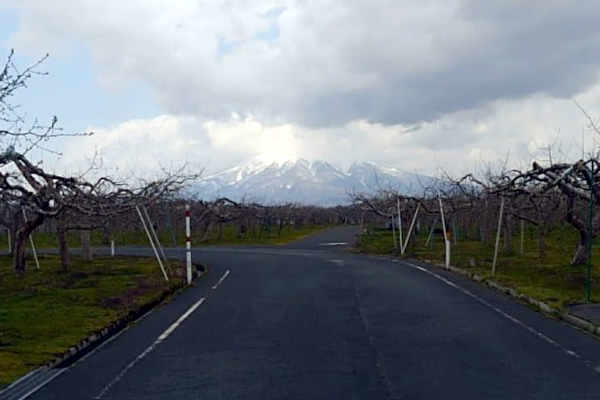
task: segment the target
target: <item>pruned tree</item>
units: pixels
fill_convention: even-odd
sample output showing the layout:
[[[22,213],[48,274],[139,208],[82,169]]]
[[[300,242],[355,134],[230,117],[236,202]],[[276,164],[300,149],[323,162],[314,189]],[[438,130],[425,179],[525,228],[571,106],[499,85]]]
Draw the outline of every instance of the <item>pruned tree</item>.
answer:
[[[586,247],[600,230],[600,215],[596,212],[593,219],[589,219],[589,208],[600,204],[600,185],[596,184],[600,181],[600,166],[597,156],[591,156],[587,161],[581,160],[574,163],[555,163],[551,162],[546,166],[534,161],[531,168],[523,171],[516,169],[504,171],[495,175],[488,175],[487,180],[479,179],[470,173],[455,182],[462,187],[477,186],[479,195],[484,200],[498,195],[511,197],[520,196],[527,199],[537,210],[537,217],[528,216],[524,214],[517,215],[520,219],[525,219],[542,229],[543,236],[547,221],[562,203],[560,198],[564,199],[565,207],[564,220],[577,230],[579,237],[579,241],[576,247],[572,261],[573,265],[583,264],[587,262],[588,258]]]
[[[593,157],[586,161],[580,160],[574,163],[560,163],[543,166],[535,162],[530,170],[524,172],[518,171],[512,171],[509,182],[506,186],[506,190],[516,190],[528,193],[549,193],[553,191],[559,191],[566,199],[566,211],[565,220],[576,229],[579,235],[579,240],[573,257],[572,264],[585,264],[588,259],[586,247],[600,230],[600,216],[597,212],[590,221],[588,213],[590,207],[600,204],[600,185],[596,184],[600,179],[600,166],[597,158]]]
[[[151,203],[180,189],[183,184],[195,176],[180,171],[149,182],[144,182],[137,187],[114,181],[107,177],[102,177],[94,182],[88,182],[82,178],[65,177],[50,173],[31,163],[25,156],[11,149],[0,154],[0,177],[0,191],[7,202],[15,207],[25,210],[32,215],[15,233],[14,266],[16,273],[22,276],[25,272],[25,256],[24,247],[26,238],[48,218],[59,218],[58,226],[59,242],[63,269],[68,267],[68,257],[66,245],[66,232],[72,229],[91,229],[99,225],[102,221],[139,206]],[[78,222],[68,224],[67,220]],[[69,214],[77,217],[66,218]]]
[[[0,197],[9,216],[2,223],[15,227],[13,255],[15,272],[19,275],[25,274],[25,239],[48,218],[56,218],[63,268],[68,268],[68,256],[66,244],[66,233],[72,229],[90,229],[123,212],[171,194],[189,180],[194,179],[199,174],[189,174],[183,169],[166,173],[156,179],[125,182],[117,181],[106,176],[90,181],[86,180],[85,175],[74,177],[62,176],[47,171],[39,164],[30,160],[27,154],[34,148],[50,151],[42,145],[50,139],[60,136],[84,136],[92,133],[64,133],[57,125],[58,118],[54,117],[47,125],[41,124],[36,120],[29,121],[25,112],[11,101],[17,90],[27,87],[28,80],[37,75],[47,75],[38,70],[47,56],[22,71],[14,64],[14,51],[11,51],[0,71]],[[29,216],[17,222],[19,213]]]

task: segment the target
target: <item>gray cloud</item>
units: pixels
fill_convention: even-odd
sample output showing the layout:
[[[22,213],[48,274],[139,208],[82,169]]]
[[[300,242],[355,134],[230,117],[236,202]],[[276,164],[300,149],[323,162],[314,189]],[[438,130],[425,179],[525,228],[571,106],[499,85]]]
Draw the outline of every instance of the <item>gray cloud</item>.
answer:
[[[316,124],[338,124],[357,117],[390,124],[430,121],[448,113],[475,108],[499,99],[516,99],[539,93],[560,97],[570,97],[597,82],[600,59],[600,26],[593,21],[600,12],[600,3],[579,1],[566,3],[561,1],[501,1],[466,1],[450,15],[441,14],[434,18],[435,24],[411,27],[410,33],[398,28],[398,24],[409,22],[399,17],[404,4],[375,2],[371,11],[359,7],[353,8],[350,27],[371,27],[358,41],[350,33],[337,38],[338,53],[333,52],[331,57],[347,60],[340,70],[353,75],[369,72],[378,78],[356,90],[328,90],[307,100],[298,119]],[[380,6],[391,10],[387,16],[372,17]],[[327,27],[319,27],[321,34],[316,36],[327,37]],[[415,41],[414,47],[404,42],[408,39]],[[354,47],[348,43],[354,39]]]
[[[83,41],[98,64],[105,83],[112,86],[133,79],[141,79],[156,90],[158,99],[171,114],[226,120],[232,112],[257,115],[266,122],[289,122],[312,127],[333,127],[357,120],[366,120],[387,125],[416,123],[436,120],[447,114],[477,108],[501,99],[517,99],[539,94],[562,98],[572,97],[597,82],[600,63],[600,2],[580,0],[567,2],[556,0],[447,0],[334,0],[325,2],[314,0],[222,0],[209,2],[129,1],[89,1],[83,2],[22,0],[13,3],[22,10],[23,25],[14,42],[50,46],[58,40],[72,39]],[[236,43],[220,54],[224,43]],[[279,37],[270,36],[274,27],[278,27]]]

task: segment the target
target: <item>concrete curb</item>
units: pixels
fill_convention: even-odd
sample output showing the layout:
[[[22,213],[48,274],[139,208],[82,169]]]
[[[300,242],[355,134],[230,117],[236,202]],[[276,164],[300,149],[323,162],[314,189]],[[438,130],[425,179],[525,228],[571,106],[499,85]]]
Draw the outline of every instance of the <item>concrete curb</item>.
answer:
[[[140,319],[163,302],[168,297],[174,294],[185,286],[185,282],[182,279],[178,284],[162,292],[159,297],[128,312],[126,315],[115,321],[108,326],[94,333],[76,345],[72,346],[66,351],[44,366],[50,368],[64,368],[71,365],[93,350],[101,344],[124,329],[130,324]]]
[[[422,260],[423,262],[441,269],[455,273],[492,288],[497,291],[507,295],[531,306],[545,314],[563,321],[575,327],[598,337],[600,337],[600,326],[567,312],[562,312],[551,307],[545,303],[536,299],[530,297],[519,292],[515,289],[502,285],[495,281],[491,280],[487,280],[480,276],[464,269],[453,266],[446,269],[445,265],[433,262],[430,260]]]

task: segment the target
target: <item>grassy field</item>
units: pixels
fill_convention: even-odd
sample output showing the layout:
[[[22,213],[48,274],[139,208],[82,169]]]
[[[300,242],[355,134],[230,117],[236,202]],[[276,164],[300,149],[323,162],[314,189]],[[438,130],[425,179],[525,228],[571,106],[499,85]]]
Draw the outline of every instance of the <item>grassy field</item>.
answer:
[[[28,262],[29,270],[24,278],[16,278],[11,266],[11,260],[3,255],[0,259],[0,387],[9,383],[33,369],[52,360],[56,356],[100,329],[109,325],[138,307],[160,298],[165,290],[179,285],[181,281],[173,278],[168,285],[164,280],[155,259],[121,258],[105,258],[83,263],[78,257],[73,257],[71,272],[59,272],[59,259],[55,256],[40,256],[41,270],[36,270],[32,261]]]
[[[494,249],[493,245],[484,245],[478,240],[466,240],[459,236],[456,242],[451,241],[451,264],[516,289],[522,293],[542,301],[558,309],[564,309],[567,305],[585,302],[585,266],[571,266],[570,264],[577,239],[576,233],[568,227],[558,228],[548,234],[546,246],[546,256],[542,259],[538,258],[537,243],[537,234],[535,228],[527,228],[524,238],[524,253],[520,255],[520,236],[513,236],[513,249],[507,252],[501,242],[496,274],[492,277],[491,273]],[[426,248],[427,232],[423,232],[417,241],[417,245],[409,245],[405,257],[431,261],[443,264],[445,259],[445,247],[443,237],[439,235],[434,236],[432,243]],[[383,254],[396,254],[393,247],[392,232],[385,230],[370,229],[368,234],[362,235],[358,249],[363,252]],[[592,302],[600,302],[600,271],[592,266]],[[600,260],[600,243],[596,241],[593,246],[592,260]]]
[[[278,230],[274,227],[264,230],[261,237],[257,231],[254,236],[249,232],[239,239],[237,235],[236,226],[226,225],[223,229],[220,241],[216,227],[212,230],[207,241],[200,243],[200,233],[192,234],[192,246],[220,245],[283,245],[331,227],[326,225],[306,226],[299,228],[284,228],[279,235]],[[144,230],[136,230],[115,234],[112,238],[117,246],[139,245],[150,246]],[[160,243],[166,247],[176,246],[185,247],[185,236],[183,232],[177,232],[175,239],[169,230],[163,229],[158,232]],[[56,234],[38,232],[33,235],[34,243],[37,248],[58,248]],[[68,233],[68,243],[70,247],[80,247],[80,233],[73,231]],[[99,231],[93,231],[91,241],[93,246],[106,246]],[[7,236],[4,231],[0,236],[0,251],[8,249]]]

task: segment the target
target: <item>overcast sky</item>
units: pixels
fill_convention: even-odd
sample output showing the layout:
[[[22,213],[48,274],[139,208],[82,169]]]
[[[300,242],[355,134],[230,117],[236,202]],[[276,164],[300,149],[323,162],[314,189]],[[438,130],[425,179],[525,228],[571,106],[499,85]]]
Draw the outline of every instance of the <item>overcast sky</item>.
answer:
[[[81,166],[97,149],[107,165],[139,169],[189,162],[211,173],[259,155],[329,160],[345,167],[355,161],[372,161],[382,165],[431,174],[442,168],[458,174],[508,157],[515,166],[541,157],[539,149],[554,143],[572,160],[593,149],[594,134],[586,127],[586,119],[573,103],[576,98],[593,117],[600,117],[600,1],[590,0],[83,0],[0,0],[0,53],[16,49],[18,65],[25,67],[48,52],[51,58],[43,65],[49,76],[35,79],[17,99],[30,114],[45,120],[56,114],[67,132],[94,131],[93,137],[57,141],[50,146],[63,153],[59,168]]]

